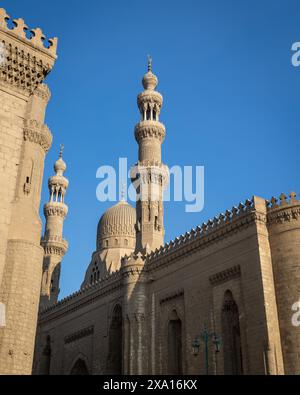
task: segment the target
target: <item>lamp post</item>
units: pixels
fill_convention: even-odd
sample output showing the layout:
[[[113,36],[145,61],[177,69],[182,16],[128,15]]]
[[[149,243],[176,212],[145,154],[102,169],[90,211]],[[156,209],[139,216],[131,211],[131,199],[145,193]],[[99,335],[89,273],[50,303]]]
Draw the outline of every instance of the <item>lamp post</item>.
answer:
[[[205,350],[205,357],[206,375],[210,374],[209,373],[209,365],[208,348],[209,340],[212,339],[212,341],[215,347],[215,352],[219,354],[221,347],[221,341],[218,335],[214,332],[209,332],[205,326],[203,331],[200,335],[195,338],[192,344],[193,355],[195,356],[195,357],[199,355],[201,342],[202,341],[204,342]]]

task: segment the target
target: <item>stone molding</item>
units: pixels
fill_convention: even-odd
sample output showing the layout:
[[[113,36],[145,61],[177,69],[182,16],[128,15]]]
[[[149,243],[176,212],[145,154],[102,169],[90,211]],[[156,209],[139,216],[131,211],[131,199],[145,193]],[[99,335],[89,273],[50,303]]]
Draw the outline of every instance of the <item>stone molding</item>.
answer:
[[[30,119],[25,119],[24,122],[24,126],[23,133],[24,141],[26,141],[37,144],[41,146],[45,153],[47,153],[51,147],[53,138],[51,133],[47,125],[43,124],[40,124],[38,121]]]
[[[237,278],[241,276],[241,270],[240,265],[237,265],[220,272],[213,275],[209,278],[211,284],[214,286],[221,284],[235,278]]]
[[[63,203],[59,202],[49,202],[44,205],[44,214],[46,218],[50,216],[59,216],[63,218],[64,218],[67,216],[68,212],[68,206]]]
[[[83,338],[93,335],[94,331],[94,326],[90,326],[90,327],[85,328],[72,334],[68,335],[64,338],[64,342],[65,344],[69,344],[73,342],[77,341]]]
[[[297,195],[295,192],[291,192],[288,198],[283,192],[278,199],[274,197],[269,201],[267,201],[268,213],[267,217],[269,225],[276,224],[282,224],[286,222],[290,222],[294,220],[298,220],[300,217],[300,199],[297,199]]]
[[[184,289],[180,289],[176,291],[165,296],[159,301],[160,305],[161,305],[168,302],[173,300],[184,296]]]
[[[154,138],[158,139],[161,143],[163,142],[166,134],[166,130],[164,125],[161,123],[157,121],[141,121],[140,123],[136,125],[135,130],[135,136],[136,140],[138,143],[142,140],[148,138]]]
[[[45,237],[41,239],[41,245],[44,249],[45,255],[56,255],[61,256],[61,257],[65,255],[68,249],[68,242],[62,238],[57,236],[53,236],[55,237]]]

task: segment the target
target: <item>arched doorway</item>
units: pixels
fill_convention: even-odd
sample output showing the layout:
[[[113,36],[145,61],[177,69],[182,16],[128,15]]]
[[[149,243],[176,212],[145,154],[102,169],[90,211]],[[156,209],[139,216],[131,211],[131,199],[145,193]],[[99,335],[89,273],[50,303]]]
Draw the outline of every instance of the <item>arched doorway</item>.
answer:
[[[239,310],[237,305],[230,290],[228,290],[225,292],[222,313],[222,327],[223,339],[224,361],[224,371],[225,375],[239,375],[243,374],[242,353],[241,338],[239,316]]]
[[[109,345],[107,361],[107,374],[112,375],[121,375],[122,373],[123,346],[122,315],[122,309],[120,305],[118,305],[114,308],[109,331]]]
[[[70,375],[89,375],[89,373],[85,362],[83,359],[79,358],[75,363],[71,371]]]
[[[178,316],[176,311],[174,310],[172,313],[170,320],[168,324],[168,374],[173,375],[182,375],[182,323]]]

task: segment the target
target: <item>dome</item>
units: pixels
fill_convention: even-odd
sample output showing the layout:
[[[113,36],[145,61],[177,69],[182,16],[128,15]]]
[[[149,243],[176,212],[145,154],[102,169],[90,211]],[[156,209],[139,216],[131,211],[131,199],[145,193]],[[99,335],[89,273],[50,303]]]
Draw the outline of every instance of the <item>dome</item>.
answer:
[[[136,217],[136,209],[124,201],[122,201],[117,204],[106,211],[99,221],[97,235],[97,248],[98,250],[111,247],[128,247],[134,245],[136,235],[135,231]]]

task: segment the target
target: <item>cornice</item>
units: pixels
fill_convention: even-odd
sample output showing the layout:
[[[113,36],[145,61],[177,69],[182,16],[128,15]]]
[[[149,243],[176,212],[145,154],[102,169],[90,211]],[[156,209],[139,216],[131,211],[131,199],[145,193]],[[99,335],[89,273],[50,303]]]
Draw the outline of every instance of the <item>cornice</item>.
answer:
[[[69,344],[79,340],[86,337],[93,335],[94,331],[94,326],[90,326],[90,327],[85,328],[72,334],[68,335],[64,338],[64,342],[65,344]]]
[[[214,286],[221,284],[230,280],[233,279],[240,277],[241,273],[241,270],[240,265],[237,265],[217,273],[213,275],[209,278],[211,284]]]

